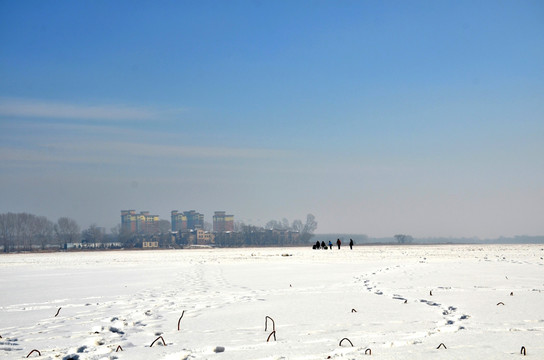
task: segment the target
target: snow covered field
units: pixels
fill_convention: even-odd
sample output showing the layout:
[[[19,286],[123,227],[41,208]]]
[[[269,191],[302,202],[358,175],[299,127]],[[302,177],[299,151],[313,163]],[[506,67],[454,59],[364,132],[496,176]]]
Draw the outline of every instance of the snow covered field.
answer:
[[[0,255],[0,359],[23,359],[36,348],[29,358],[50,359],[362,359],[519,359],[522,346],[526,349],[527,358],[544,359],[544,245],[444,245],[440,246],[357,246],[353,249],[313,250],[306,248],[212,249],[159,251],[128,251]],[[266,315],[275,321],[275,341],[271,320],[265,325]]]

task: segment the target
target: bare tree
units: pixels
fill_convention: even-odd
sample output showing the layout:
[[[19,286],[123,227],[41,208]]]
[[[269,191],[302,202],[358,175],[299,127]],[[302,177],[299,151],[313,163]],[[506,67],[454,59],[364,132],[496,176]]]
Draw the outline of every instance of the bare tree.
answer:
[[[280,221],[272,220],[266,223],[265,228],[271,230],[291,230],[291,228],[289,224],[289,221],[285,218],[284,218]]]
[[[36,243],[40,246],[43,251],[46,247],[46,245],[51,243],[53,238],[54,230],[54,224],[44,216],[35,217],[33,224],[34,230],[33,230]]]
[[[281,224],[281,228],[282,230],[286,230],[290,229],[289,223],[288,219],[284,218],[283,217]]]
[[[400,234],[398,234],[394,236],[397,240],[399,244],[411,243],[413,240],[412,236],[408,235]]]
[[[265,225],[265,229],[273,230],[277,230],[281,229],[281,223],[275,220],[269,220]]]
[[[76,221],[70,218],[64,217],[60,217],[54,227],[58,242],[60,246],[66,248],[68,243],[74,243],[79,241],[80,237],[80,228]]]
[[[12,213],[7,213],[5,214],[0,214],[0,238],[2,241],[3,247],[3,251],[7,253],[8,252],[14,251],[15,245],[15,220],[16,214]]]
[[[235,221],[234,224],[234,232],[241,232],[243,227],[246,226],[244,222],[240,221]]]
[[[103,240],[104,234],[102,230],[95,224],[91,224],[89,227],[82,232],[82,242],[84,242],[88,244],[93,244],[93,248],[94,246],[95,248],[97,243],[101,243]]]
[[[34,246],[39,245],[43,250],[47,243],[51,241],[52,235],[52,223],[45,217],[41,217],[27,213],[9,213],[5,214],[0,214],[0,238],[4,248],[4,252],[8,252],[18,250],[24,250],[28,251],[32,250]]]
[[[304,228],[304,223],[303,225],[302,221],[297,219],[293,221],[292,226],[293,231],[299,232],[300,233],[302,232]]]
[[[121,224],[118,224],[116,225],[110,229],[110,231],[114,239],[118,239],[121,232]]]
[[[33,234],[32,221],[35,216],[27,213],[19,213],[15,215],[15,239],[17,248],[29,251],[32,249],[32,240]]]
[[[158,236],[159,242],[159,246],[162,247],[168,247],[172,245],[171,226],[171,225],[170,221],[166,220],[162,219],[164,220],[159,220],[158,226],[160,234]]]
[[[315,220],[315,216],[311,214],[308,214],[307,217],[306,223],[304,226],[303,231],[304,233],[313,234],[313,233],[317,228],[317,223]]]

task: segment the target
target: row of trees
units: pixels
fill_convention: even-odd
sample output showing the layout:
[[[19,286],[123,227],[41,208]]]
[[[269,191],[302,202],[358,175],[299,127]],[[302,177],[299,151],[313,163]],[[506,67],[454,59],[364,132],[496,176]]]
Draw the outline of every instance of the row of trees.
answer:
[[[280,221],[272,220],[266,223],[265,229],[274,230],[290,231],[297,232],[301,234],[312,234],[317,228],[317,223],[314,215],[308,213],[306,223],[304,223],[300,220],[294,220],[290,226],[288,219],[284,218]],[[309,241],[309,238],[305,239]]]
[[[266,246],[282,246],[303,245],[308,243],[317,227],[317,223],[314,215],[308,214],[305,224],[300,220],[294,220],[291,225],[288,220],[284,218],[280,221],[272,220],[266,223],[265,227],[260,227],[238,223],[235,227],[236,232],[228,233],[220,233],[215,235],[215,245],[222,247]]]
[[[397,240],[399,244],[405,244],[412,243],[413,241],[413,237],[409,235],[403,234],[398,234],[394,236],[396,240]]]
[[[67,217],[61,217],[55,223],[43,216],[38,216],[27,213],[2,213],[0,217],[0,242],[3,252],[28,251],[39,249],[43,250],[50,246],[61,248],[67,248],[68,244],[84,244],[94,247],[100,247],[107,243],[119,242],[121,246],[132,247],[142,240],[142,235],[132,234],[122,229],[120,225],[112,228],[110,235],[95,224],[91,224],[88,228],[82,230],[76,221]],[[154,235],[165,243],[170,239],[170,222],[162,219],[159,225],[160,234]]]
[[[51,245],[60,248],[67,248],[68,244],[82,243],[95,247],[106,246],[105,243],[117,242],[121,246],[130,248],[138,246],[145,239],[157,240],[161,246],[171,245],[170,222],[162,219],[159,225],[159,233],[147,235],[131,233],[119,225],[111,229],[111,233],[107,235],[103,229],[94,224],[82,231],[76,221],[66,217],[62,217],[55,223],[42,216],[25,213],[2,213],[0,217],[0,244],[3,248],[3,252],[24,251],[29,251],[37,249],[45,249]],[[317,223],[313,214],[307,214],[306,224],[299,220],[294,220],[291,224],[285,218],[281,221],[269,221],[264,228],[236,222],[235,232],[217,234],[215,238],[216,245],[225,247],[289,245],[307,244],[317,227]]]
[[[64,217],[60,218],[55,224],[45,217],[26,213],[5,213],[0,215],[0,243],[3,247],[3,252],[10,252],[18,250],[31,250],[37,247],[44,249],[50,244],[56,244],[61,247],[68,243],[79,241],[81,233],[78,224],[72,219]]]

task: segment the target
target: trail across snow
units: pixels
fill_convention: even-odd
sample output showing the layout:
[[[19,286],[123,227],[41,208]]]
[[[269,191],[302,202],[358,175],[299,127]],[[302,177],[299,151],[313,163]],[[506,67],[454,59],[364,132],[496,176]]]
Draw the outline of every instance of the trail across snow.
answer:
[[[544,358],[544,245],[442,245],[438,246],[360,246],[330,250],[303,248],[203,249],[195,250],[129,251],[0,255],[0,359],[22,359],[35,349],[29,358],[50,359],[166,359],[362,359],[368,356],[379,359],[497,359],[518,358],[523,345],[529,358]],[[275,321],[275,341],[271,321],[265,322],[267,315]]]

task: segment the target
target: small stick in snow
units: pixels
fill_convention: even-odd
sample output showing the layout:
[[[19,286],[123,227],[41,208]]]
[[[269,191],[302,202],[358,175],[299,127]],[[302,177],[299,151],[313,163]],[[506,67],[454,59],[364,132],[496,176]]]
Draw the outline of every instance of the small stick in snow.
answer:
[[[59,307],[55,316],[56,318],[59,314],[61,309],[61,307]]]
[[[178,321],[178,331],[180,331],[180,324],[181,320],[183,317],[185,310],[183,310],[182,314]]]
[[[352,313],[357,312],[357,310],[353,309],[351,311]]]
[[[271,336],[273,335],[274,337],[274,341],[276,341],[276,332],[275,330],[271,332],[267,339],[267,342],[269,342]]]
[[[273,326],[273,331],[275,331],[275,322],[271,317],[267,316],[265,316],[265,331],[267,331],[267,326],[268,320],[269,318],[272,322]]]
[[[510,296],[513,296],[515,294],[512,292],[511,291]]]
[[[344,338],[340,341],[339,346],[342,346],[342,342],[345,340],[347,340],[351,345],[353,348],[353,344],[348,338]]]
[[[524,355],[525,357],[526,355],[526,349],[523,345],[521,348],[520,354]]]
[[[122,347],[120,346],[122,345],[118,345],[118,346],[115,352],[118,352],[119,350],[123,351]]]
[[[369,348],[365,350],[365,355],[368,355],[366,354],[371,355],[372,355],[372,352],[370,348]]]
[[[444,343],[442,343],[436,348],[439,349],[440,349],[443,345],[444,349],[448,349],[447,348]]]
[[[405,305],[407,302],[407,300],[405,300],[404,303]]]
[[[500,302],[496,304],[498,305],[496,306],[501,305],[506,305],[502,302]]]
[[[39,351],[35,349],[33,349],[27,356],[26,358],[28,358],[32,353],[37,352],[39,357],[40,355],[41,357],[41,355],[40,351]]]
[[[156,342],[160,339],[161,340],[162,340],[163,345],[166,346],[166,344],[162,336],[159,336],[158,338],[154,340],[150,346],[151,348],[155,343]]]
[[[431,289],[430,294],[430,296],[433,296],[432,291]]]

